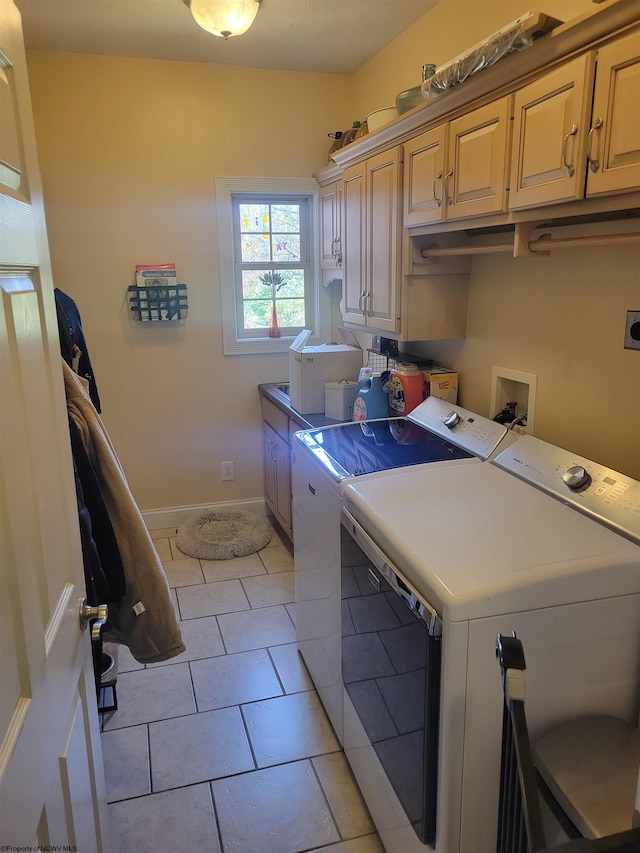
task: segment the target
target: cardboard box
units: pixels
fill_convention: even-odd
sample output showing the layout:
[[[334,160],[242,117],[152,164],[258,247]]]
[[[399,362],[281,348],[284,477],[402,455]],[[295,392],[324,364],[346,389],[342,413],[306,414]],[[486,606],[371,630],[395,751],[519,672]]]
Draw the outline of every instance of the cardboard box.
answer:
[[[304,330],[291,345],[289,353],[289,367],[290,401],[292,407],[302,414],[323,413],[325,409],[325,383],[339,381],[343,379],[356,381],[363,362],[363,352],[361,348],[352,345],[331,343],[314,346],[305,346],[312,333],[308,330]]]
[[[458,389],[458,376],[457,372],[453,372],[446,368],[433,367],[428,370],[422,370],[425,386],[425,397],[432,396],[443,399],[451,403],[457,403]]]

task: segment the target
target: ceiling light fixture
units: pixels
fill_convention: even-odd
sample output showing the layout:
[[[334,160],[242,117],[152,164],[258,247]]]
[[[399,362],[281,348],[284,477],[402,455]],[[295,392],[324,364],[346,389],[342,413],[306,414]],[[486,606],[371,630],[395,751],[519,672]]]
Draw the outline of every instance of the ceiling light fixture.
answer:
[[[197,24],[207,31],[226,40],[231,37],[243,34],[250,28],[257,14],[261,0],[182,0],[190,9]]]

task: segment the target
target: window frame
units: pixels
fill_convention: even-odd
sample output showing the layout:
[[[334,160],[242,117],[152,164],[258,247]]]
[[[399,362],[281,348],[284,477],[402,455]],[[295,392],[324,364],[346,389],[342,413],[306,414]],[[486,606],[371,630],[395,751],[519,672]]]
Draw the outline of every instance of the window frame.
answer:
[[[312,332],[310,343],[318,343],[331,338],[331,316],[330,297],[321,283],[319,257],[318,212],[319,185],[313,180],[293,178],[237,177],[218,176],[215,180],[218,218],[219,280],[222,313],[223,349],[224,355],[263,354],[287,352],[295,336],[283,331],[280,338],[270,338],[267,331],[264,336],[247,337],[241,325],[242,317],[242,303],[241,276],[235,274],[238,267],[236,260],[237,235],[234,229],[233,217],[234,199],[249,200],[258,197],[267,197],[272,201],[284,201],[305,196],[309,201],[308,207],[309,221],[308,226],[310,291],[305,298],[306,312],[310,319],[309,326]]]
[[[309,194],[254,194],[248,195],[233,193],[231,197],[234,247],[234,275],[236,318],[236,334],[239,340],[254,340],[258,337],[253,329],[244,329],[246,298],[243,289],[243,272],[252,270],[285,272],[292,269],[302,270],[304,282],[304,293],[301,297],[304,301],[305,322],[292,335],[281,321],[281,335],[293,339],[304,328],[308,327],[308,306],[312,304],[314,287],[313,262],[311,244],[311,209],[313,201]],[[247,201],[260,205],[290,204],[299,206],[300,216],[298,233],[300,237],[300,261],[286,261],[244,262],[236,259],[242,256],[242,242],[246,232],[239,227],[240,215],[239,206]],[[277,304],[280,298],[276,293],[271,302]]]

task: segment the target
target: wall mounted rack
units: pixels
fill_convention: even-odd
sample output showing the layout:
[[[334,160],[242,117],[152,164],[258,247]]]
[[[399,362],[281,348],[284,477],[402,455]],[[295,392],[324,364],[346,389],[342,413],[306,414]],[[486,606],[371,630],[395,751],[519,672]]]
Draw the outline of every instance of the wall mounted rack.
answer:
[[[142,286],[133,285],[128,287],[129,303],[130,310],[134,320],[146,322],[169,321],[176,321],[185,319],[188,312],[187,284],[177,284],[175,285],[164,285]]]

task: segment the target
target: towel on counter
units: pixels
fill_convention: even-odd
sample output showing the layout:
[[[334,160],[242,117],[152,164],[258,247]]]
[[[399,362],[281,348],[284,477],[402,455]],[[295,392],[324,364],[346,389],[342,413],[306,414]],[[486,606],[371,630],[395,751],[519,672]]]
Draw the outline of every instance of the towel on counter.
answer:
[[[68,411],[75,422],[96,475],[118,544],[126,581],[126,592],[122,600],[109,604],[109,617],[103,633],[105,640],[127,645],[136,659],[143,664],[166,660],[179,654],[185,650],[168,583],[162,565],[107,432],[91,400],[85,382],[63,361],[63,371]]]

